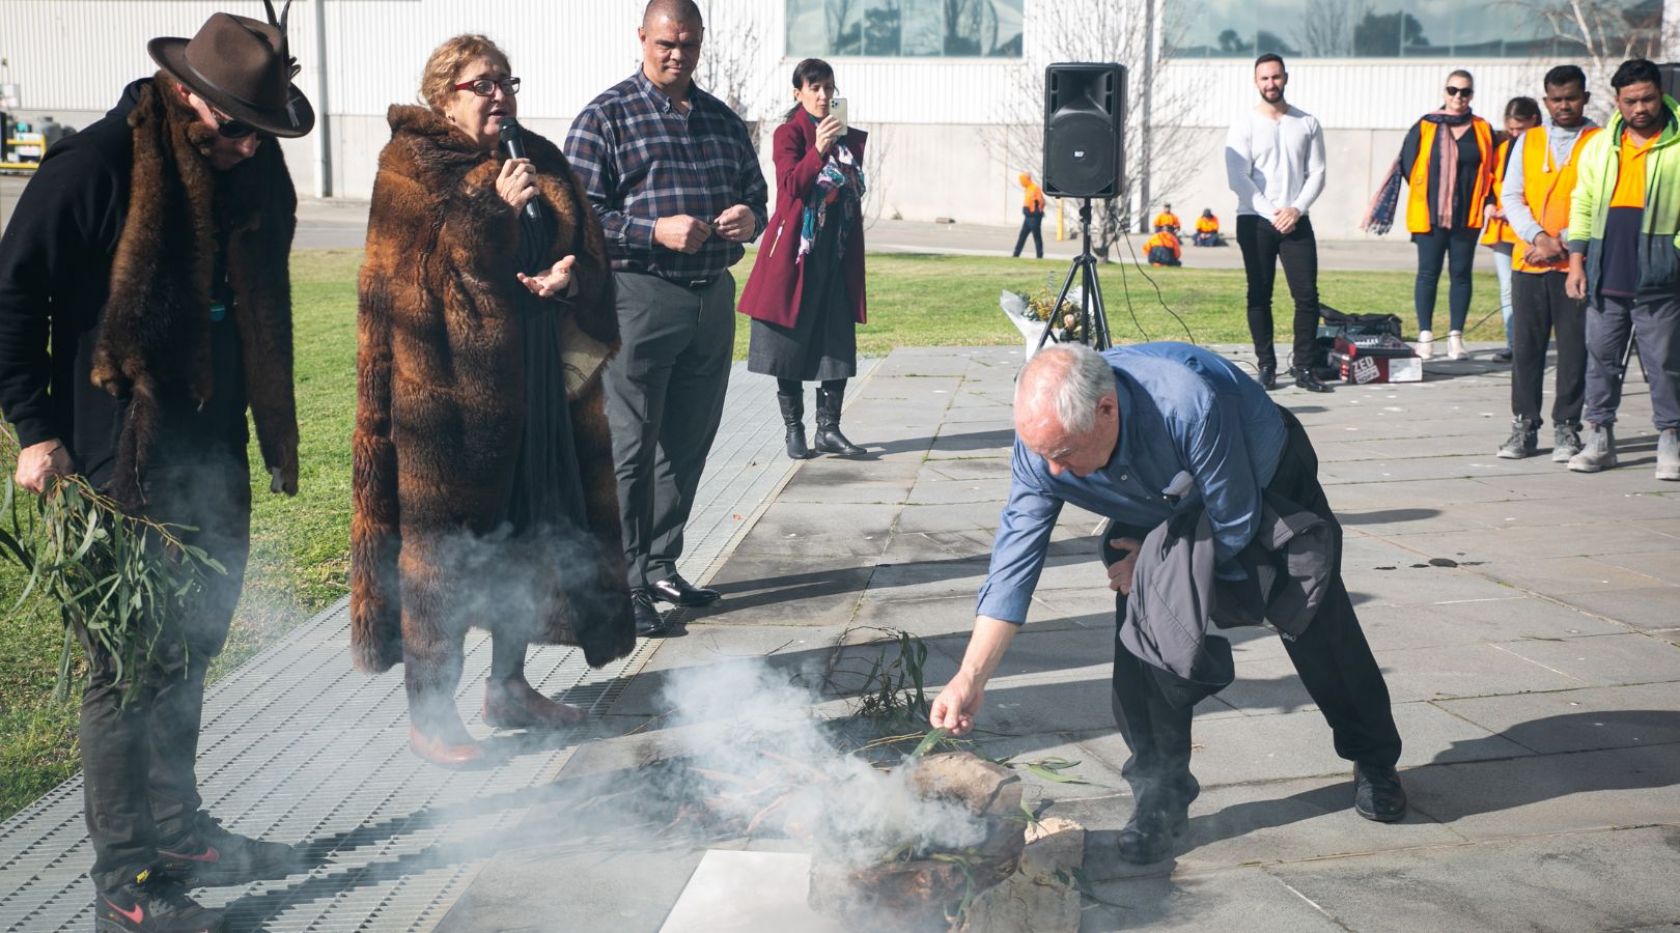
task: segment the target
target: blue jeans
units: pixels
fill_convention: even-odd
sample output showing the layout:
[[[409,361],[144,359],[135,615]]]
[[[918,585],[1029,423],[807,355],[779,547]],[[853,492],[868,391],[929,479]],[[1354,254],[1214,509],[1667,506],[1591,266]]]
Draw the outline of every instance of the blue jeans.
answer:
[[[1512,247],[1508,244],[1492,247],[1494,264],[1500,295],[1500,310],[1504,328],[1507,352],[1512,349],[1512,280],[1513,268]]]
[[[1449,307],[1451,331],[1462,331],[1467,318],[1471,297],[1473,262],[1480,230],[1473,228],[1436,229],[1428,233],[1412,235],[1418,250],[1418,270],[1414,291],[1414,303],[1419,330],[1431,330],[1437,295],[1437,288],[1444,264],[1450,269]]]

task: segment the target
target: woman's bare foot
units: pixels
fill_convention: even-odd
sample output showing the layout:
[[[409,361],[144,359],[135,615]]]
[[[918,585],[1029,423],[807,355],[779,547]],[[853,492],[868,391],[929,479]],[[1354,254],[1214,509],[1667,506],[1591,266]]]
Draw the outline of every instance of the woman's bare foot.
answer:
[[[419,724],[411,724],[410,737],[411,750],[419,757],[437,766],[450,769],[470,768],[482,764],[486,757],[484,748],[467,733],[463,724],[457,719],[453,724],[438,725],[429,730],[423,730]]]
[[[522,676],[505,680],[494,678],[487,679],[482,717],[487,725],[505,729],[558,730],[582,723],[587,717],[586,712],[580,708],[552,700],[538,692]]]

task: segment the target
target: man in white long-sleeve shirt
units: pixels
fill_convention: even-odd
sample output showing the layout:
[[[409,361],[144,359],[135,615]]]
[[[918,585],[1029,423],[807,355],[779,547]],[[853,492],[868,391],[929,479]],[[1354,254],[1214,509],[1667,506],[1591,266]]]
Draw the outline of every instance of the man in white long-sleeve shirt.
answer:
[[[1276,387],[1277,362],[1273,342],[1272,298],[1277,262],[1281,260],[1294,304],[1293,347],[1290,372],[1298,387],[1315,392],[1331,391],[1311,371],[1311,357],[1319,315],[1316,242],[1307,210],[1325,188],[1326,163],[1322,131],[1317,120],[1284,100],[1288,77],[1282,57],[1268,52],[1256,60],[1253,80],[1262,100],[1236,120],[1227,136],[1226,161],[1229,186],[1237,197],[1237,236],[1247,274],[1247,317],[1260,368],[1260,381],[1268,390]]]

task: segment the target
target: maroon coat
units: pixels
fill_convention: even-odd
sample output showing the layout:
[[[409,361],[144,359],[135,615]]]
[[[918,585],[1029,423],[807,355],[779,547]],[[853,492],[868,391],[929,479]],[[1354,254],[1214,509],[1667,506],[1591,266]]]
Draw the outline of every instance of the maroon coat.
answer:
[[[776,207],[760,243],[759,251],[740,301],[739,312],[753,318],[786,327],[793,327],[798,316],[803,286],[803,267],[796,262],[806,197],[813,191],[825,157],[815,149],[815,126],[802,109],[774,132],[773,150],[777,189]],[[842,258],[844,281],[854,306],[855,321],[860,324],[866,321],[863,226],[861,212],[846,236],[846,248]],[[843,140],[861,166],[867,132],[849,128]]]

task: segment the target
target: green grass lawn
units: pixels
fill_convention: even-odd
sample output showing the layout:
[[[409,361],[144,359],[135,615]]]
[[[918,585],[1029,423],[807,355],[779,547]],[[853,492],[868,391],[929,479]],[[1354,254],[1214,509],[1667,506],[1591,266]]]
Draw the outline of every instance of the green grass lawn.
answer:
[[[285,627],[346,593],[350,484],[349,439],[354,415],[355,277],[360,251],[301,251],[293,259],[297,393],[301,434],[300,494],[291,499],[270,495],[260,482],[254,516],[254,548],[245,597],[219,671],[243,660]],[[999,290],[1035,291],[1043,286],[1058,287],[1067,266],[1061,261],[919,255],[872,255],[869,260],[870,323],[858,331],[859,352],[879,356],[899,346],[1015,345],[1021,339],[997,308]],[[62,630],[51,607],[37,606],[0,624],[0,818],[9,815],[76,771],[75,705],[51,702]],[[1115,339],[1186,339],[1185,326],[1202,343],[1245,343],[1244,276],[1238,270],[1150,269],[1160,295],[1134,265],[1105,265],[1099,273]],[[1323,301],[1347,312],[1396,312],[1410,325],[1410,273],[1325,273],[1319,277]],[[1493,276],[1478,276],[1470,321],[1480,320],[1496,306]],[[15,567],[0,567],[0,605],[11,607],[21,587]],[[1288,299],[1280,275],[1277,309],[1281,342],[1288,344]],[[1499,323],[1495,314],[1471,339],[1499,339]],[[736,357],[745,358],[748,327],[737,327]],[[734,270],[738,286],[744,285],[753,255]],[[1169,307],[1183,319],[1182,327],[1167,311]]]

